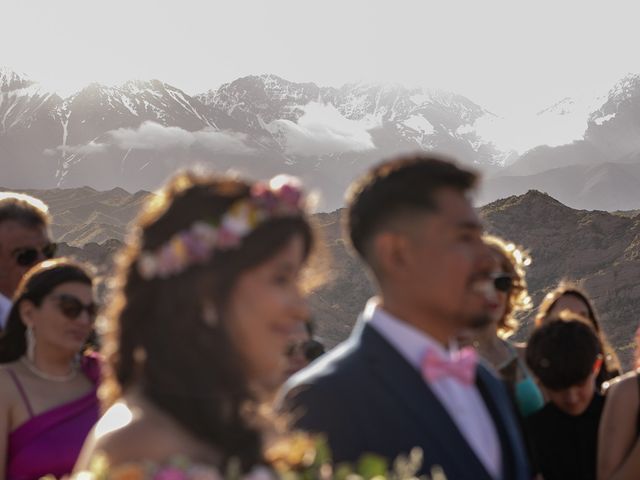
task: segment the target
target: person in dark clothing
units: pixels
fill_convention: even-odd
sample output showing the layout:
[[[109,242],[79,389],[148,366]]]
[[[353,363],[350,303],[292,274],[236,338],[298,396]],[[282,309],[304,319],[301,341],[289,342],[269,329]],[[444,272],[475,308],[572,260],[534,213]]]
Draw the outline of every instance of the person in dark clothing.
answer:
[[[596,392],[596,379],[602,365],[598,336],[587,320],[573,313],[554,320],[535,330],[527,346],[526,359],[531,369],[548,392],[548,402],[544,408],[526,419],[526,429],[531,441],[535,460],[545,480],[564,480],[568,479],[595,480],[598,428],[605,401],[603,396]]]
[[[279,401],[282,409],[288,412],[295,428],[326,437],[334,463],[355,462],[368,452],[393,461],[400,455],[409,455],[416,447],[422,450],[422,464],[416,476],[428,475],[435,467],[451,480],[531,480],[531,473],[514,412],[505,387],[483,363],[477,361],[474,349],[458,347],[457,338],[464,330],[481,327],[491,322],[489,310],[495,298],[492,252],[482,239],[483,226],[468,196],[476,182],[476,175],[430,153],[398,157],[377,165],[350,187],[346,217],[350,244],[369,268],[379,293],[367,303],[350,338],[289,380],[283,388]]]

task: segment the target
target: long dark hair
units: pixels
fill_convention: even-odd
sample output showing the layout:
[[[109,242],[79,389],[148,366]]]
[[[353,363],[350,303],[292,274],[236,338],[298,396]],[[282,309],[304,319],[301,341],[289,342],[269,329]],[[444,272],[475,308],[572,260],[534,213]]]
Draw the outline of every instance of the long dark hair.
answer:
[[[240,356],[231,339],[225,321],[227,302],[239,276],[245,271],[264,262],[280,251],[297,234],[303,238],[305,260],[309,254],[313,241],[312,229],[304,215],[271,218],[259,225],[243,239],[239,248],[219,251],[205,264],[190,266],[180,273],[166,278],[143,279],[137,267],[142,251],[153,251],[165,244],[177,233],[204,219],[219,219],[233,203],[250,195],[251,184],[230,178],[206,176],[184,171],[174,177],[163,190],[149,202],[135,223],[132,236],[118,258],[114,293],[107,316],[107,328],[104,351],[111,368],[105,379],[101,393],[106,407],[110,405],[130,386],[139,384],[145,397],[160,407],[200,440],[215,447],[224,457],[223,462],[236,457],[246,469],[262,461],[261,434],[247,417],[247,408],[255,403]],[[208,320],[213,308],[217,321]]]
[[[85,284],[91,287],[93,283],[92,276],[82,265],[66,258],[58,258],[40,263],[28,271],[21,281],[13,297],[13,304],[9,314],[6,326],[0,335],[0,363],[6,363],[15,361],[25,354],[27,348],[25,335],[26,327],[22,320],[20,313],[20,306],[23,301],[31,301],[35,306],[40,306],[44,298],[54,290],[59,285],[72,282]]]
[[[576,284],[563,279],[557,287],[546,295],[538,308],[534,322],[536,327],[541,326],[555,306],[559,299],[565,296],[572,296],[580,300],[587,306],[588,318],[600,340],[601,352],[604,357],[603,367],[600,372],[597,379],[598,385],[621,374],[622,371],[619,359],[602,328],[594,305],[586,291]]]

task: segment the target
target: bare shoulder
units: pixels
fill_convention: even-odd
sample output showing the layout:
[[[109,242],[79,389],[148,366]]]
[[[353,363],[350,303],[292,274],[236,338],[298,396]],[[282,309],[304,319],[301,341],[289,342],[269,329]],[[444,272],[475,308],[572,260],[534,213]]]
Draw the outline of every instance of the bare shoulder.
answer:
[[[119,465],[142,460],[161,463],[179,455],[198,460],[209,460],[208,452],[170,418],[166,415],[149,406],[121,401],[109,408],[95,426],[82,451],[77,468],[82,469],[87,468],[91,458],[96,455],[105,456],[110,465]]]
[[[13,403],[18,399],[18,391],[10,372],[14,370],[15,362],[0,365],[0,404],[5,405]]]
[[[640,388],[638,374],[634,371],[632,371],[608,381],[603,387],[605,389],[609,404],[613,402],[630,406],[634,404],[637,405],[640,399],[639,392]]]

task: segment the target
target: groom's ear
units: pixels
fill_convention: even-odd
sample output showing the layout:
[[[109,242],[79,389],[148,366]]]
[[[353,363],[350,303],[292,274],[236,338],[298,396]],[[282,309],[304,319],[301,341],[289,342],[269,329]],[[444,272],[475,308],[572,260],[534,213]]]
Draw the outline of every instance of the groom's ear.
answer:
[[[410,263],[409,240],[405,234],[393,231],[384,231],[377,234],[373,241],[372,249],[377,269],[380,273],[386,277],[396,278],[404,272]]]

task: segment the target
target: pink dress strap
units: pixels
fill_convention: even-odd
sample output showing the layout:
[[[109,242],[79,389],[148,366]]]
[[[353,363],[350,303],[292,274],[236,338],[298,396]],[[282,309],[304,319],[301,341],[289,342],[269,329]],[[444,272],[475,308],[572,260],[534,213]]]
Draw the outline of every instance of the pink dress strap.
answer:
[[[49,474],[60,479],[71,472],[87,435],[98,419],[99,415],[99,404],[97,396],[100,368],[98,356],[90,354],[83,357],[80,364],[82,372],[93,384],[93,388],[81,397],[33,416],[10,433],[8,437],[6,477],[2,480],[28,480],[37,479]]]
[[[11,377],[25,405],[29,414],[29,417],[32,418],[34,414],[32,407],[29,401],[23,386],[15,373],[12,369],[7,369],[7,371]]]

